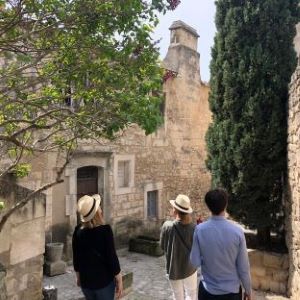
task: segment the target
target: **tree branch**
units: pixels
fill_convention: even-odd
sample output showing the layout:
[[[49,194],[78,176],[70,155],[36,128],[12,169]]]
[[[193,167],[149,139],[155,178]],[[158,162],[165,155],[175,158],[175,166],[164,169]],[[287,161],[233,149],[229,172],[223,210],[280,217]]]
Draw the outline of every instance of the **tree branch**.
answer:
[[[13,169],[17,166],[23,156],[24,150],[24,148],[21,148],[20,153],[16,158],[14,162],[8,167],[7,167],[5,171],[0,174],[0,178],[4,177],[6,175]]]
[[[36,190],[32,192],[26,197],[22,200],[18,202],[5,213],[2,217],[0,221],[0,234],[5,224],[10,216],[17,210],[25,206],[29,201],[34,200],[33,198],[40,193],[64,181],[61,177],[72,156],[73,152],[70,148],[68,149],[66,159],[62,167],[57,171],[57,175],[55,181],[53,181],[42,186]]]

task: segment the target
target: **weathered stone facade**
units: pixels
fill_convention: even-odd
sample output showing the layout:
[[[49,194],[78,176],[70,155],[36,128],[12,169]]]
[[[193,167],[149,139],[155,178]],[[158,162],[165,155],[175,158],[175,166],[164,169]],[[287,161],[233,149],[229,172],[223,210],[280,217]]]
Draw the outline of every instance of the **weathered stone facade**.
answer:
[[[205,157],[206,157],[204,136],[210,120],[210,115],[208,105],[208,87],[200,82],[199,55],[197,51],[197,32],[180,21],[171,25],[171,42],[167,56],[164,62],[164,67],[177,73],[177,77],[168,79],[164,86],[164,124],[152,135],[146,137],[143,131],[135,126],[129,128],[114,142],[102,142],[102,147],[98,144],[83,143],[66,172],[67,185],[53,188],[52,194],[56,196],[62,194],[66,194],[66,201],[53,202],[52,211],[56,214],[60,209],[61,219],[67,219],[62,215],[61,204],[65,202],[69,209],[67,216],[71,229],[77,222],[75,213],[78,190],[76,186],[76,169],[86,166],[97,166],[100,173],[99,191],[104,197],[104,215],[106,220],[114,226],[115,233],[119,242],[132,236],[141,233],[156,231],[160,226],[161,221],[169,212],[169,199],[173,199],[178,193],[184,193],[190,196],[195,210],[195,215],[207,215],[206,209],[202,202],[204,193],[210,188],[210,177],[205,166]],[[118,165],[119,161],[128,161],[130,165],[130,178],[128,187],[122,188],[118,187]],[[157,191],[157,215],[153,218],[147,216],[147,194],[152,191]],[[55,220],[57,215],[52,217],[52,224],[58,224],[62,221]],[[177,34],[177,41],[173,41],[173,34]]]
[[[204,136],[211,119],[208,103],[208,97],[209,87],[201,82],[199,66],[199,54],[197,50],[197,42],[198,36],[195,30],[182,22],[177,20],[170,28],[171,32],[171,42],[167,56],[163,63],[165,68],[174,72],[177,76],[168,79],[164,85],[164,102],[162,106],[162,112],[164,116],[164,124],[153,134],[146,136],[143,130],[133,125],[123,131],[115,141],[82,141],[72,160],[65,171],[64,183],[47,190],[46,221],[47,240],[55,242],[66,242],[66,237],[73,229],[77,223],[76,204],[80,193],[79,171],[91,167],[96,168],[97,186],[96,191],[102,195],[104,216],[106,221],[113,225],[117,242],[122,243],[128,240],[132,236],[142,233],[156,235],[163,219],[168,216],[170,207],[169,200],[174,198],[179,193],[187,194],[191,199],[195,211],[194,219],[200,215],[204,218],[208,215],[203,199],[204,194],[210,187],[210,176],[205,166],[206,153]],[[19,182],[24,186],[33,188],[54,178],[59,161],[56,153],[51,153],[44,157],[37,157],[33,162],[33,168],[30,178]],[[125,162],[127,167],[125,178],[126,184],[120,184],[120,168]],[[154,199],[155,203],[150,207],[149,203]],[[71,249],[69,244],[66,249]],[[84,191],[90,193],[94,191]]]
[[[286,230],[287,234],[286,239],[289,252],[289,270],[288,295],[297,300],[300,300],[300,284],[299,286],[300,278],[300,66],[298,62],[298,66],[292,77],[290,88],[290,94],[288,110],[289,111],[288,122],[288,180],[287,185],[286,218]],[[297,26],[297,35],[295,39],[295,47],[299,58],[300,55],[300,23]]]
[[[287,241],[290,257],[290,268],[289,291],[290,295],[294,296],[295,299],[300,299],[300,284],[299,286],[300,278],[300,67],[299,65],[293,76],[290,90],[289,113],[289,126],[288,149],[288,199],[289,199],[287,211]]]
[[[286,254],[271,253],[263,251],[251,249],[252,250],[248,250],[250,264],[251,266],[251,270],[252,288],[259,290],[265,291],[269,291],[273,292],[277,294],[286,294],[289,274],[289,262],[288,255]]]
[[[12,215],[4,227],[0,235],[0,261],[7,272],[0,274],[0,294],[6,289],[7,299],[20,300],[28,299],[33,300],[38,300],[42,299],[42,284],[43,256],[45,245],[45,195],[39,195],[32,201]],[[1,182],[0,191],[1,197],[5,198],[7,208],[11,207],[17,202],[24,198],[31,191],[25,188],[16,185],[10,182]],[[1,286],[5,281],[5,286]],[[1,300],[4,295],[0,296]]]
[[[134,124],[122,132],[115,141],[81,141],[79,147],[65,171],[63,183],[53,187],[45,192],[46,201],[41,198],[31,202],[12,216],[0,236],[0,260],[7,269],[5,277],[8,299],[41,299],[42,287],[42,270],[45,241],[66,243],[66,259],[70,258],[71,251],[70,242],[70,234],[77,223],[76,204],[80,193],[101,193],[103,200],[104,219],[113,226],[117,244],[121,244],[128,241],[130,237],[142,234],[157,236],[161,223],[169,214],[170,207],[169,200],[175,198],[178,193],[188,194],[191,199],[194,210],[194,221],[200,214],[203,219],[209,215],[203,201],[204,194],[210,187],[210,176],[205,166],[206,153],[204,136],[211,119],[208,104],[209,87],[201,82],[197,49],[197,32],[182,22],[175,22],[171,27],[171,44],[163,67],[172,70],[176,76],[168,79],[164,85],[165,100],[162,109],[165,121],[156,132],[148,136]],[[29,177],[17,181],[23,188],[18,185],[12,193],[13,188],[3,196],[8,207],[23,197],[29,190],[33,190],[55,178],[55,172],[62,162],[58,153],[47,153],[31,157],[32,171]],[[92,170],[96,171],[92,179],[97,183],[93,190],[88,190]]]

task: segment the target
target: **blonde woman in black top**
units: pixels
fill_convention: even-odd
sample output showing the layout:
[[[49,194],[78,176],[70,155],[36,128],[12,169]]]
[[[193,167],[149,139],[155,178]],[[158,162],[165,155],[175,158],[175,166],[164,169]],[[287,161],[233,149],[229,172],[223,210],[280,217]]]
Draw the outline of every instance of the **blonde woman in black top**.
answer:
[[[76,227],[73,236],[73,263],[77,278],[77,285],[81,287],[83,293],[87,300],[113,300],[116,294],[117,298],[121,297],[123,289],[121,272],[118,258],[115,249],[112,230],[110,226],[105,224],[103,219],[102,210],[100,206],[101,200],[100,194],[91,196],[86,195],[78,200],[78,209],[81,219],[81,224]]]

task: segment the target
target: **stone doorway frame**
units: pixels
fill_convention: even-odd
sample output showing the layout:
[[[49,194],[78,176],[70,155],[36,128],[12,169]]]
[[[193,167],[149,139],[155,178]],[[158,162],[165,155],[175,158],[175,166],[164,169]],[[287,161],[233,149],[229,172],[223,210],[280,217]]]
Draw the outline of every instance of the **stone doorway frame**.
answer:
[[[110,152],[93,152],[89,153],[85,152],[77,152],[69,164],[66,168],[65,173],[65,179],[67,190],[65,197],[65,205],[66,215],[68,218],[70,229],[73,230],[77,224],[77,214],[76,210],[77,202],[77,169],[84,167],[93,166],[98,167],[98,173],[102,168],[103,172],[103,187],[104,193],[103,205],[104,209],[103,213],[105,222],[110,222],[111,216],[111,196],[112,192],[110,188],[111,177],[112,171],[111,164],[112,156]]]

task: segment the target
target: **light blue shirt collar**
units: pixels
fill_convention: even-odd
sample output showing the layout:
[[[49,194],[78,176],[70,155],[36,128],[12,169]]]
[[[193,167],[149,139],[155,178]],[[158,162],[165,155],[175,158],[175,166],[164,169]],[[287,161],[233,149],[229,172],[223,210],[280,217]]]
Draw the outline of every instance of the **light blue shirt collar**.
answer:
[[[226,218],[225,216],[213,215],[209,218],[212,220],[218,221],[223,220],[227,219]]]

